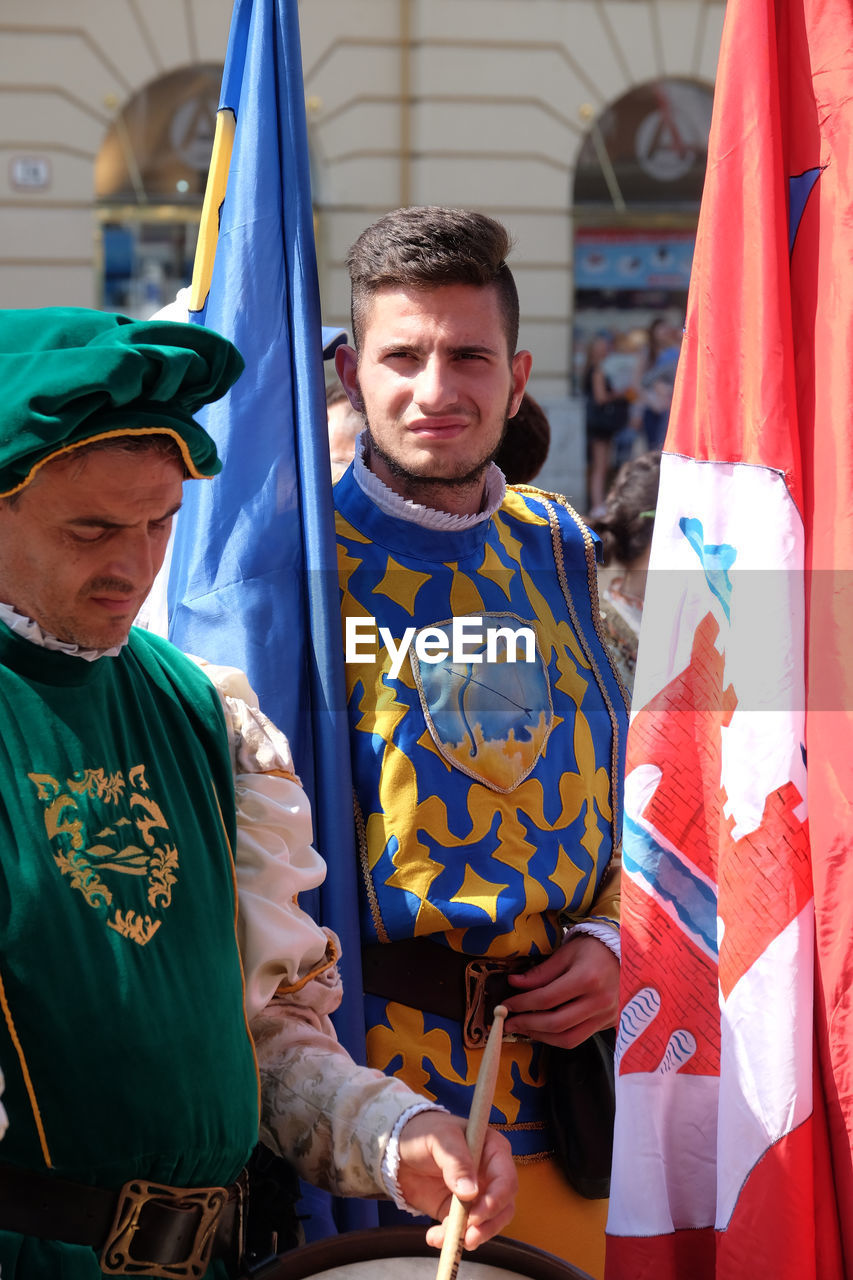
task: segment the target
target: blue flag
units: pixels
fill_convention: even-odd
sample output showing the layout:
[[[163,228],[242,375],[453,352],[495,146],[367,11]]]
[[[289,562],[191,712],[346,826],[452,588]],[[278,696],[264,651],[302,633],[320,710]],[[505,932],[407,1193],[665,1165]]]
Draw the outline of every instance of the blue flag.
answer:
[[[289,737],[296,767],[312,802],[316,844],[330,872],[316,903],[305,904],[342,938],[345,1002],[335,1021],[339,1036],[356,1059],[364,1061],[364,1042],[352,797],[322,359],[323,355],[296,0],[236,0],[227,52],[214,154],[202,218],[191,304],[191,317],[233,340],[245,359],[246,370],[228,396],[200,414],[223,459],[223,472],[213,480],[188,485],[177,526],[169,585],[170,639],[183,650],[245,670],[264,710]]]

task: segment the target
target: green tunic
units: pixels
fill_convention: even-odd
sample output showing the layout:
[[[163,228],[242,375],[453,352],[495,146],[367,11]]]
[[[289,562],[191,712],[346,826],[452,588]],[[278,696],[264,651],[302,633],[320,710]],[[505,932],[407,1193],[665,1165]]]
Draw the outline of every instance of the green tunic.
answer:
[[[111,1188],[135,1176],[177,1186],[225,1185],[234,1179],[258,1137],[258,1088],[256,1064],[244,1013],[242,975],[235,930],[234,789],[224,718],[216,690],[192,662],[159,638],[135,630],[119,657],[90,662],[32,645],[0,625],[0,1005],[0,1055],[10,1127],[0,1147],[0,1160]],[[93,1251],[0,1234],[0,1272],[3,1278],[95,1278],[101,1274]]]

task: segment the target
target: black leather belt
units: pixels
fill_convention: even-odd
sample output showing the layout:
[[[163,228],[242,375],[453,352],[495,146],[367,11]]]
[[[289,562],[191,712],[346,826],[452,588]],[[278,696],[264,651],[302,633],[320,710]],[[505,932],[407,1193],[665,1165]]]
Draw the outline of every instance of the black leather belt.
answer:
[[[518,991],[507,982],[508,974],[525,971],[542,957],[497,958],[474,956],[460,952],[426,938],[415,938],[368,946],[362,949],[362,973],[365,992],[462,1023],[465,1047],[475,1048],[484,1046],[493,1018],[493,1008]]]
[[[64,1180],[9,1164],[0,1164],[0,1229],[40,1238],[92,1247],[100,1256],[101,1271],[107,1275],[149,1275],[176,1279],[203,1277],[211,1258],[227,1259],[234,1275],[241,1260],[247,1208],[247,1180],[244,1172],[231,1187],[175,1188],[134,1178],[117,1191]]]

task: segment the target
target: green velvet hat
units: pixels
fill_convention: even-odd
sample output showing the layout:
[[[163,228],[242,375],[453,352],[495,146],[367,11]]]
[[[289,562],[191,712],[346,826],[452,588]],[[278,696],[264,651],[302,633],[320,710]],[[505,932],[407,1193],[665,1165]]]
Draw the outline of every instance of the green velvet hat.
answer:
[[[13,494],[28,484],[40,467],[64,453],[100,438],[165,433],[179,445],[188,473],[195,478],[210,477],[222,469],[213,440],[192,416],[204,405],[223,396],[244,369],[243,358],[229,341],[203,326],[162,321],[137,321],[121,315],[76,308],[0,310],[0,498]]]

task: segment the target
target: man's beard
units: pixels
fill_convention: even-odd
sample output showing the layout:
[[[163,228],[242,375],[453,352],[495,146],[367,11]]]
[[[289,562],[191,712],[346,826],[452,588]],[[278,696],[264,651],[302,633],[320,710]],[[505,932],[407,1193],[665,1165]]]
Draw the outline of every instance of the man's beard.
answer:
[[[412,491],[426,490],[471,488],[479,482],[497,455],[506,435],[509,420],[507,415],[512,399],[508,403],[499,440],[487,456],[472,465],[460,463],[456,471],[449,474],[433,475],[409,470],[397,459],[385,451],[375,440],[366,413],[362,414],[365,427],[365,460],[369,467],[369,459],[374,456],[382,461],[389,472],[411,496]]]
[[[133,619],[105,619],[99,625],[78,617],[72,612],[57,614],[45,622],[44,629],[66,643],[76,644],[82,649],[108,650],[127,641]],[[84,586],[82,594],[87,597],[113,593],[131,597],[138,596],[139,588],[129,580],[104,575],[93,578]]]
[[[402,482],[407,489],[426,487],[464,488],[474,486],[481,478],[498,453],[506,431],[505,421],[501,438],[496,447],[486,458],[465,469],[461,465],[457,471],[449,474],[434,475],[411,471],[379,446],[372,434],[368,422],[366,426],[367,459],[374,456],[380,459],[394,478]]]

